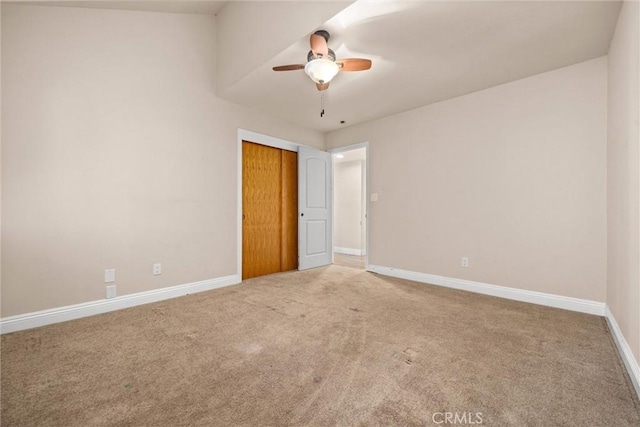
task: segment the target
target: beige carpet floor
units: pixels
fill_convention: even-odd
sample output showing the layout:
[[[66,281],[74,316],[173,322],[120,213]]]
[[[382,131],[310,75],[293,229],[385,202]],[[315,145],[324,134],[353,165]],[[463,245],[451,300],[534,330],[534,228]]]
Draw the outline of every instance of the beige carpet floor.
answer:
[[[445,412],[472,415],[476,426],[640,426],[640,407],[603,318],[378,276],[351,268],[331,266],[300,273],[292,272],[253,279],[239,285],[102,315],[2,336],[1,373],[2,426],[226,426],[441,425]]]
[[[341,266],[355,268],[363,270],[365,269],[365,256],[360,256],[350,255],[338,253],[334,253],[334,259],[333,264]]]

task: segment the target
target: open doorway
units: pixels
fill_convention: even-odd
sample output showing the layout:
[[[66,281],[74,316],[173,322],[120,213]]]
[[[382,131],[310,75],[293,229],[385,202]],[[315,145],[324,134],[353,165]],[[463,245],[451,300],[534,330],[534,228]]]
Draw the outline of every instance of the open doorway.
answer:
[[[367,150],[366,143],[355,146],[346,147],[332,151],[333,163],[333,222],[334,228],[333,243],[333,260],[334,264],[365,270],[367,251]]]

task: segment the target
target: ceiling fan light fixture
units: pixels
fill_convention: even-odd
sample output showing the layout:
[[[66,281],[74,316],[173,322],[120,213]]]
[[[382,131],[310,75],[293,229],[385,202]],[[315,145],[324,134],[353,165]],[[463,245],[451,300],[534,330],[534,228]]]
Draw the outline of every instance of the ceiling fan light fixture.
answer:
[[[308,62],[304,67],[305,72],[314,82],[322,84],[330,82],[339,71],[339,65],[329,59],[319,58]]]

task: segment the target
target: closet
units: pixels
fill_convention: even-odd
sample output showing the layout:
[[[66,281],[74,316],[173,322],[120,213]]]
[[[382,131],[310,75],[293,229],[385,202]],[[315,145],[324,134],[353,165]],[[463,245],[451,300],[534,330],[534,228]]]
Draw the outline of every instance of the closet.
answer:
[[[298,200],[297,153],[295,152],[243,141],[242,146],[242,280],[273,273],[298,269],[298,220],[297,216]]]

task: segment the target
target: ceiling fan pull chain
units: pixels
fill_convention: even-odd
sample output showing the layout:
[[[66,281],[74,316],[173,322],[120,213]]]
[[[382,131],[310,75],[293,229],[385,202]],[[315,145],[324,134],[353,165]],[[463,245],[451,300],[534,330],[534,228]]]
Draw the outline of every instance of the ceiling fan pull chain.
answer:
[[[322,118],[325,112],[324,109],[324,94],[325,93],[321,94],[321,108],[320,117]]]

